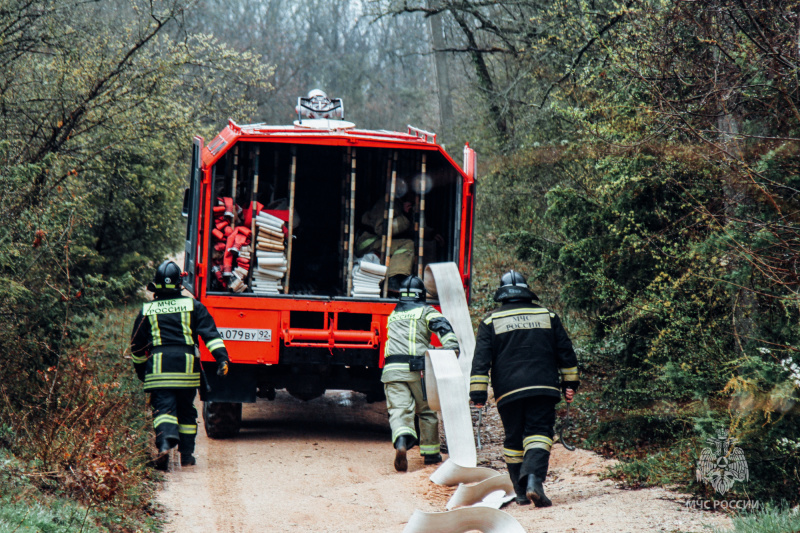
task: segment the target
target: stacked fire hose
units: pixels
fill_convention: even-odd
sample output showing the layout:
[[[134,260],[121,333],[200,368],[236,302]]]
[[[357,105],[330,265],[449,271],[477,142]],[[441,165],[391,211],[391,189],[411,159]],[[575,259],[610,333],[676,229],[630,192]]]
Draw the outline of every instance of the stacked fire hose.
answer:
[[[242,211],[240,207],[234,204],[233,199],[229,197],[219,197],[217,205],[213,206],[214,218],[214,225],[212,231],[213,239],[212,266],[211,271],[221,286],[236,292],[242,292],[248,287],[245,283],[249,272],[251,257],[251,243],[252,239],[251,230],[245,225],[236,225],[237,221],[241,219]]]
[[[426,288],[437,295],[444,315],[452,325],[460,346],[460,358],[451,350],[432,350],[426,353],[425,369],[427,398],[431,408],[441,412],[448,445],[449,458],[429,477],[433,483],[448,486],[459,486],[442,512],[429,512],[415,511],[404,529],[404,533],[419,533],[435,531],[439,533],[458,533],[475,530],[485,533],[524,533],[525,529],[510,515],[498,509],[516,496],[509,476],[488,468],[477,467],[477,455],[469,406],[468,386],[475,341],[460,275],[455,263],[438,263],[428,265],[425,272]]]
[[[255,222],[257,228],[256,249],[256,263],[252,273],[252,279],[251,283],[253,292],[257,294],[279,294],[282,289],[281,282],[286,273],[288,266],[284,241],[284,220],[264,212],[260,212],[257,216]]]
[[[381,291],[380,285],[383,281],[386,275],[387,267],[380,264],[380,260],[376,254],[370,253],[360,259],[358,263],[353,269],[353,287],[351,295],[354,297],[367,298],[379,298]]]

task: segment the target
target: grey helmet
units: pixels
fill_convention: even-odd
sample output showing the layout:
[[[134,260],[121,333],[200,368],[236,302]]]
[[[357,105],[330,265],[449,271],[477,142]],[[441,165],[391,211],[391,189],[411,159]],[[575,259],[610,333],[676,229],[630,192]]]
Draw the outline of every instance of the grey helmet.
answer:
[[[501,276],[500,285],[494,296],[494,300],[498,302],[505,302],[517,300],[524,301],[529,301],[538,300],[538,298],[528,286],[524,276],[515,270],[511,270]]]

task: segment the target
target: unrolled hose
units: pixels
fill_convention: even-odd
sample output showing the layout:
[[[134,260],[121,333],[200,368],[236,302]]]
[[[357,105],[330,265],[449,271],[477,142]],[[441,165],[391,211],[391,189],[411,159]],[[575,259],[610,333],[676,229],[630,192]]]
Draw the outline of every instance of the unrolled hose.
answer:
[[[418,510],[414,513],[402,533],[464,533],[472,531],[479,531],[485,533],[525,533],[524,529],[511,515],[496,509],[484,507],[468,507],[451,511],[427,513]]]
[[[464,484],[463,481],[459,486],[446,505],[447,510],[476,505],[499,507],[515,498],[516,495],[509,474],[508,473],[495,475],[471,485]]]
[[[439,533],[462,533],[476,530],[485,533],[524,533],[524,529],[514,518],[498,509],[505,502],[513,498],[513,488],[507,474],[503,475],[492,469],[477,466],[477,455],[469,406],[468,386],[475,341],[460,275],[455,263],[435,263],[426,268],[426,285],[435,287],[443,313],[452,326],[460,345],[460,358],[451,350],[429,350],[425,356],[426,393],[430,407],[441,412],[450,456],[430,477],[432,482],[450,486],[461,484],[447,505],[448,509],[461,507],[455,510],[437,513],[414,512],[403,533],[419,533],[435,531]],[[496,496],[490,503],[488,496]]]

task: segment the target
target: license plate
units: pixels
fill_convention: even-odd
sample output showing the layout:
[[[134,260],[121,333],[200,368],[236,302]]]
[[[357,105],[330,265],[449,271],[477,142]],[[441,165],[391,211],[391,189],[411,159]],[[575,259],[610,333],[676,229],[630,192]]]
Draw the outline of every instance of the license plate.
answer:
[[[234,328],[217,328],[224,340],[258,342],[271,342],[272,338],[272,333],[271,329],[256,329]]]

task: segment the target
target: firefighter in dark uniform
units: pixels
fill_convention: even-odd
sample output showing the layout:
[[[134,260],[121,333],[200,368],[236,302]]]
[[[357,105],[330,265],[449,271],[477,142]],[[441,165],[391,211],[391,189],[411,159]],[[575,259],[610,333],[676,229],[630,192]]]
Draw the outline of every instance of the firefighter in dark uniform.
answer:
[[[502,306],[489,313],[480,323],[477,336],[470,381],[470,400],[480,408],[486,403],[490,378],[505,433],[503,453],[516,494],[517,504],[524,505],[533,501],[536,507],[550,507],[551,502],[544,493],[543,485],[548,469],[549,457],[554,435],[555,409],[562,391],[570,403],[579,385],[576,354],[558,315],[539,305],[537,296],[529,289],[523,276],[512,270],[501,277],[501,285],[493,297]]]
[[[425,304],[425,288],[422,280],[416,276],[409,276],[400,283],[400,300],[387,322],[388,332],[384,355],[385,362],[381,380],[384,384],[393,442],[396,452],[394,466],[397,471],[406,471],[408,466],[406,452],[419,442],[425,465],[441,462],[437,414],[429,406],[424,396],[423,387],[424,355],[430,348],[431,333],[436,333],[443,349],[458,351],[459,347],[457,339],[450,324],[444,316],[434,308]],[[414,421],[415,413],[419,420],[420,436],[416,434]]]
[[[190,466],[196,463],[193,455],[197,430],[197,412],[193,404],[197,389],[200,385],[200,362],[194,350],[200,336],[219,365],[217,374],[224,377],[228,370],[228,354],[212,317],[204,305],[195,299],[181,295],[182,271],[173,261],[164,261],[158,268],[148,290],[154,293],[154,301],[144,303],[135,321],[131,338],[132,360],[138,377],[144,384],[144,390],[149,393],[158,453],[156,460],[156,468],[167,470],[170,449],[178,445],[182,466]]]

